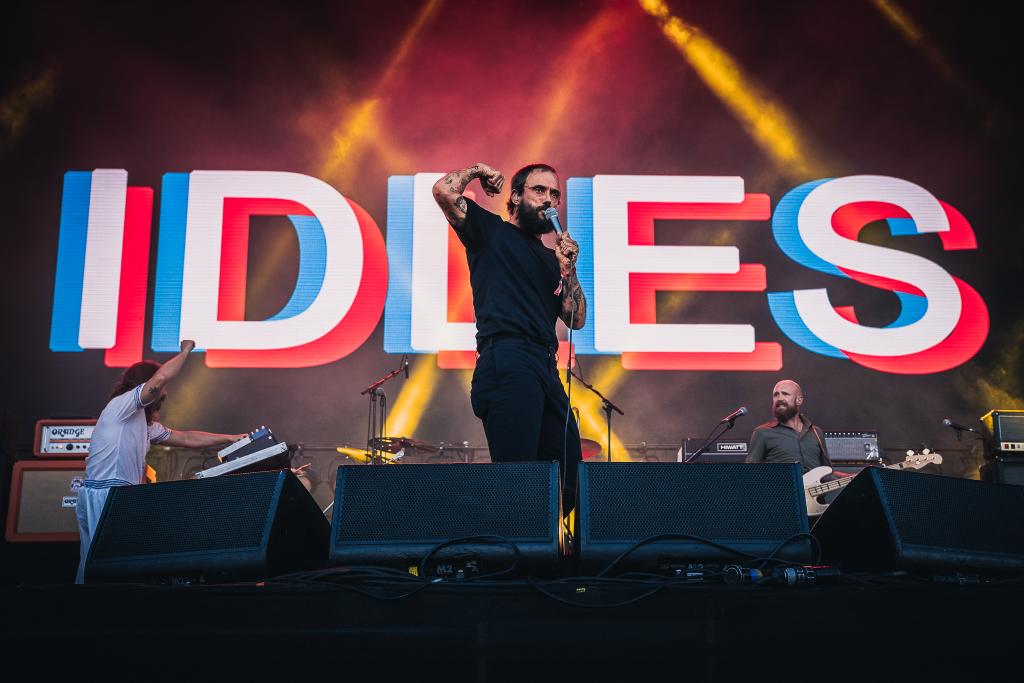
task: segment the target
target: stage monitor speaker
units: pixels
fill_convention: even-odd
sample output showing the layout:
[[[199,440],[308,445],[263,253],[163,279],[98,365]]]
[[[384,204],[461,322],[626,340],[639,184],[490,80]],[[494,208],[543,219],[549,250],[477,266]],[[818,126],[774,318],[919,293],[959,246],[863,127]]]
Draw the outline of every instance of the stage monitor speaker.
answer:
[[[328,521],[305,488],[290,471],[284,470],[134,486],[113,487],[110,491],[87,558],[85,577],[87,582],[102,581],[172,583],[209,583],[260,580],[295,571],[323,568],[330,534]]]
[[[771,555],[791,562],[810,563],[812,554],[800,465],[796,464],[772,464],[593,463],[585,462],[580,465],[575,538],[578,545],[579,572],[596,575],[615,563],[613,573],[629,570],[664,572],[700,563],[739,563]]]
[[[342,465],[337,471],[333,517],[333,536],[329,556],[331,566],[367,565],[388,567],[430,576],[472,576],[501,574],[551,576],[559,569],[562,551],[561,504],[557,462],[517,462],[513,463],[447,464],[410,464],[387,466]]]
[[[16,462],[13,467],[5,537],[8,542],[77,542],[79,538],[76,515],[77,491],[84,479],[85,461],[38,461],[26,460]]]
[[[1024,570],[1024,487],[880,468],[867,468],[861,472],[824,512],[812,529],[821,546],[823,561],[849,571],[940,570],[971,570],[981,572],[1019,572]]]

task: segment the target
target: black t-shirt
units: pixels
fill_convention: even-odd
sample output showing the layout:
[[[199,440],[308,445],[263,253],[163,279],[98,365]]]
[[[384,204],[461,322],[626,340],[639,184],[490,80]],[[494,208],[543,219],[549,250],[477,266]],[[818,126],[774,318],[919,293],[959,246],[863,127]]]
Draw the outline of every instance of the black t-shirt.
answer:
[[[560,271],[556,255],[538,239],[467,199],[467,216],[463,227],[455,231],[466,248],[477,328],[477,343],[497,334],[518,334],[544,344],[556,346],[555,323],[561,308],[561,296],[554,293],[560,283]]]

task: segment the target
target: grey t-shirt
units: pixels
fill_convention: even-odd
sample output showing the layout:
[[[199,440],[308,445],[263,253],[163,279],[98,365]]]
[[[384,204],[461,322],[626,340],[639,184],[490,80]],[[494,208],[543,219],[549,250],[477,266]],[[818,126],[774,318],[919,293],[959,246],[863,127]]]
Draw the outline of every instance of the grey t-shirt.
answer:
[[[757,427],[752,433],[746,462],[751,463],[763,462],[778,463],[800,463],[804,473],[819,466],[832,466],[820,428],[814,425],[805,416],[799,415],[804,427],[802,432],[798,432],[773,420]]]

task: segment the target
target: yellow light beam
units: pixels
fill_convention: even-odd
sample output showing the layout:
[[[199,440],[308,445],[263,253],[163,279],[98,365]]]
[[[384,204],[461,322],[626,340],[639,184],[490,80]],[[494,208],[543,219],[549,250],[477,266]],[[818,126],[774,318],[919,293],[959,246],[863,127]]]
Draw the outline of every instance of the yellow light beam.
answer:
[[[588,22],[573,40],[565,57],[560,60],[555,71],[559,76],[545,92],[549,93],[547,105],[539,117],[536,125],[531,128],[531,139],[519,157],[531,164],[546,153],[551,136],[557,131],[559,126],[569,122],[565,116],[566,110],[580,84],[593,75],[588,69],[606,42],[605,38],[618,24],[617,12],[612,9],[605,9]]]
[[[363,449],[348,447],[337,447],[335,450],[339,453],[354,461],[365,464],[370,464],[372,460],[369,452]],[[395,456],[389,453],[381,453],[381,458],[385,463],[389,463],[395,459]]]
[[[0,144],[12,142],[18,138],[26,128],[32,111],[44,105],[52,99],[55,91],[57,72],[55,68],[50,67],[34,78],[16,88],[0,102]]]
[[[710,90],[728,107],[747,133],[783,174],[794,179],[825,176],[824,165],[814,160],[791,115],[762,88],[743,72],[739,64],[722,48],[696,27],[671,14],[663,0],[638,0],[642,9],[656,19],[662,32],[687,60]]]
[[[598,441],[602,447],[601,459],[607,458],[608,438],[607,424],[601,400],[576,381],[572,395],[572,402],[580,410],[580,434]],[[621,364],[616,361],[605,360],[598,363],[596,369],[596,378],[585,377],[587,381],[608,396],[620,386],[625,374]],[[611,437],[612,461],[627,461],[631,459],[623,442],[613,428]],[[568,389],[564,379],[564,368],[561,373],[562,387]]]
[[[381,77],[377,81],[373,93],[352,109],[344,121],[330,135],[331,147],[321,167],[319,177],[325,180],[339,182],[339,176],[352,172],[365,150],[365,143],[375,139],[379,133],[380,104],[383,96],[408,59],[413,47],[427,25],[441,6],[443,0],[428,0],[423,5],[416,17],[401,39]]]
[[[405,380],[400,391],[389,412],[386,427],[388,435],[411,437],[415,432],[427,407],[439,381],[436,354],[424,354],[410,362],[410,379]]]
[[[411,168],[411,163],[407,157],[388,142],[380,133],[381,99],[406,62],[416,41],[442,4],[440,0],[427,0],[399,43],[373,93],[353,109],[346,120],[331,134],[332,146],[321,168],[320,177],[344,185],[365,151],[366,144],[370,143],[388,160],[390,167]],[[389,411],[386,428],[388,434],[409,436],[414,433],[438,384],[436,355],[424,355],[410,361],[410,378],[405,381]]]
[[[940,49],[934,44],[923,30],[903,8],[894,0],[872,0],[872,3],[882,15],[903,37],[910,44],[920,50],[943,77],[965,92],[971,93],[974,89],[962,76],[958,71],[946,58]]]
[[[340,169],[353,167],[367,139],[380,136],[379,105],[381,97],[398,71],[404,64],[412,48],[424,27],[440,6],[443,0],[427,0],[395,49],[381,78],[377,80],[373,93],[351,109],[347,118],[331,135],[333,142],[330,153],[321,170],[321,178],[326,179]],[[210,388],[216,375],[208,368],[203,366],[190,373],[174,392],[181,398],[174,403],[173,414],[175,421],[184,424],[193,420],[205,410],[204,403],[211,394]],[[293,238],[287,231],[281,231],[268,249],[272,261],[276,260]],[[251,289],[252,296],[262,297],[269,286],[277,281],[269,273],[261,277],[254,278]],[[394,149],[385,145],[381,150],[395,156]]]
[[[363,143],[378,131],[377,121],[380,101],[378,97],[371,97],[361,101],[350,110],[344,124],[331,133],[331,145],[326,159],[319,170],[319,178],[326,180],[333,179],[342,165],[353,166],[363,151]]]

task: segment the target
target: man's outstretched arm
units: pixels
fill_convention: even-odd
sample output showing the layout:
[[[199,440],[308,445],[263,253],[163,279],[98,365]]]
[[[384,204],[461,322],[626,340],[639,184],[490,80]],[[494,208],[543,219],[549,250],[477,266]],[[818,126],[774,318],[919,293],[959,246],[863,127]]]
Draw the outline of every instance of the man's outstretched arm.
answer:
[[[142,391],[141,400],[144,405],[148,405],[159,397],[164,386],[176,377],[185,364],[190,353],[195,348],[195,342],[191,340],[183,340],[180,344],[180,352],[164,363],[157,371],[145,384]]]
[[[210,448],[225,445],[245,437],[247,434],[237,434],[231,435],[210,433],[199,431],[168,430],[171,434],[160,445],[190,448]]]
[[[462,194],[472,180],[479,178],[485,193],[489,196],[493,196],[501,191],[504,181],[504,176],[498,171],[483,163],[478,163],[468,168],[450,172],[436,182],[433,188],[433,196],[448,220],[450,225],[457,229],[463,226],[466,219],[467,201]]]

